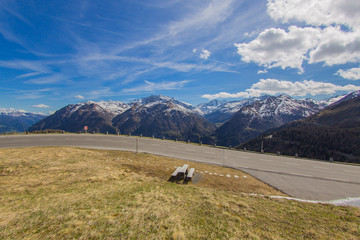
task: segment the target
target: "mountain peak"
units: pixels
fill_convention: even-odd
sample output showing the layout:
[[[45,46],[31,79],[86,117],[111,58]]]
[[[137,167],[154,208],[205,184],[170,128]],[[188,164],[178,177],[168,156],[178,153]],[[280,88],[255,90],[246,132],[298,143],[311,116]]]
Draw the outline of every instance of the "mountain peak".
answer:
[[[156,102],[162,102],[177,101],[174,98],[166,96],[160,95],[153,95],[143,98],[140,99],[135,101],[136,103],[140,103],[145,104]]]

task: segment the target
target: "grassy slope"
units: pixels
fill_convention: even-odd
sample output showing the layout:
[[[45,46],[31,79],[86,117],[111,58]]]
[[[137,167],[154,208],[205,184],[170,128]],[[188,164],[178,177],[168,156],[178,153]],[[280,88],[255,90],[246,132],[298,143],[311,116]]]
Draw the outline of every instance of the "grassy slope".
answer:
[[[322,239],[360,239],[360,209],[348,207],[302,203],[285,200],[277,200],[264,197],[247,195],[242,192],[270,195],[281,195],[277,191],[249,176],[236,170],[194,163],[189,164],[198,170],[221,174],[237,175],[241,178],[229,178],[206,174],[202,174],[199,183],[184,185],[170,183],[166,181],[175,167],[189,162],[150,155],[123,152],[91,150],[72,148],[27,148],[23,149],[0,149],[0,239],[166,239],[293,239],[297,238]]]

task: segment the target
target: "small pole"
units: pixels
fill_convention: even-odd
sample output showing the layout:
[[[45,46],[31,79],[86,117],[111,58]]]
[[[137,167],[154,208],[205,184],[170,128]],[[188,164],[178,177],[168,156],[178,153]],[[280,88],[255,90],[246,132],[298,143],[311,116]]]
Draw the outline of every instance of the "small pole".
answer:
[[[190,140],[188,140],[187,143],[190,143]]]
[[[142,138],[142,134],[140,134],[140,138]]]
[[[223,149],[223,166],[225,166],[225,149]]]
[[[154,139],[154,135],[152,135],[152,139]]]
[[[264,142],[262,140],[261,145],[261,153],[264,153],[263,146]]]
[[[138,138],[136,138],[136,153],[138,153]]]

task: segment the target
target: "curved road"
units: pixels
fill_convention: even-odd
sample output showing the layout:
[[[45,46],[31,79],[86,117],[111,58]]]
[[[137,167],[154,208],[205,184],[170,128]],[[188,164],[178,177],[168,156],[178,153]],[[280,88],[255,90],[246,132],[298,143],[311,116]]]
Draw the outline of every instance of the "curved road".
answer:
[[[136,151],[184,159],[199,162],[222,165],[228,167],[235,168],[244,171],[293,197],[304,199],[325,201],[348,198],[360,198],[360,166],[333,163],[295,158],[222,149],[178,142],[144,138],[112,135],[70,134],[48,134],[44,135],[12,135],[0,136],[0,148],[28,147],[39,146],[71,146],[100,149]]]

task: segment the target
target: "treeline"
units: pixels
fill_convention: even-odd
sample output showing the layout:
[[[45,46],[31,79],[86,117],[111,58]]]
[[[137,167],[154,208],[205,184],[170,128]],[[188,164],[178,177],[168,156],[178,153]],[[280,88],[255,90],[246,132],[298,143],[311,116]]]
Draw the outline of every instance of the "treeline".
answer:
[[[262,144],[264,152],[275,153],[281,152],[279,153],[286,155],[295,156],[296,154],[300,157],[328,160],[331,158],[336,161],[358,163],[360,163],[360,127],[354,128],[341,128],[308,124],[301,122],[299,122],[258,137],[238,146],[238,148],[246,148],[255,151],[261,151]]]

